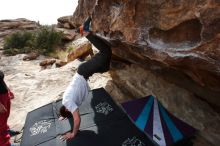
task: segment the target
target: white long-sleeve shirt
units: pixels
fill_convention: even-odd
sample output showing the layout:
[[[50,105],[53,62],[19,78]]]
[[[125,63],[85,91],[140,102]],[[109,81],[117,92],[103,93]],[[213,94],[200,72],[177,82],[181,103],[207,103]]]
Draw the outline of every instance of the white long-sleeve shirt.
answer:
[[[62,104],[72,113],[81,105],[83,101],[88,95],[89,91],[89,87],[87,82],[84,77],[76,72],[72,79],[72,80],[65,91],[63,95],[63,97]]]

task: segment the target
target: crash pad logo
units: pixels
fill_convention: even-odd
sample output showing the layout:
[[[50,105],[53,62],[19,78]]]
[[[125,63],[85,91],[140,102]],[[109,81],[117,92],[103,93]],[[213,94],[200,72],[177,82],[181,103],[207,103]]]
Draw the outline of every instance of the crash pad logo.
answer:
[[[122,144],[122,146],[145,146],[145,144],[140,140],[134,136],[134,137],[126,139]]]
[[[34,136],[40,134],[46,133],[51,126],[51,123],[54,121],[52,120],[42,120],[37,122],[30,128],[31,136]]]
[[[105,102],[102,102],[97,105],[95,107],[97,113],[103,113],[104,115],[108,115],[109,113],[113,111],[113,109],[111,105],[109,103]]]

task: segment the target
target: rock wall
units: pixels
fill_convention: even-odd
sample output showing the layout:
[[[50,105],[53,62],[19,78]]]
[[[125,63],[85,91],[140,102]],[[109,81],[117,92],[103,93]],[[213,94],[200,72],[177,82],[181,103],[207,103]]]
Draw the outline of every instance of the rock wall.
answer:
[[[94,0],[90,1],[86,0],[79,0],[79,4],[73,15],[72,22],[75,26],[79,26],[88,15],[92,14],[92,30],[99,33],[111,42],[114,47],[113,54],[120,58],[139,65],[147,69],[149,69],[159,74],[168,80],[191,91],[211,104],[218,110],[220,106],[220,62],[219,58],[220,54],[220,48],[219,44],[220,40],[220,2],[216,0],[167,0],[169,1],[161,0],[107,0]]]
[[[78,6],[73,15],[71,23],[74,27],[80,26],[89,14],[93,19],[91,27],[92,31],[96,32],[111,43],[113,47],[113,58],[129,64],[124,66],[120,63],[112,63],[119,67],[115,67],[110,73],[113,81],[106,87],[116,100],[121,101],[150,94],[157,96],[167,108],[180,118],[199,129],[199,133],[197,137],[196,146],[211,145],[219,145],[219,134],[220,84],[220,5],[220,1],[216,0],[156,0],[83,0],[79,0]]]
[[[129,65],[116,63],[115,64],[113,60],[112,67],[110,73],[113,80],[111,84],[107,84],[106,88],[108,92],[113,96],[116,101],[121,102],[125,101],[130,100],[148,95],[153,95],[158,98],[169,111],[184,121],[188,123],[200,131],[198,133],[194,142],[194,146],[208,146],[217,145],[220,143],[219,139],[220,133],[218,129],[220,128],[220,115],[214,111],[212,107],[204,101],[197,98],[190,92],[173,84],[168,82],[161,77],[161,75],[157,75],[148,70],[146,70],[139,66],[134,64]]]

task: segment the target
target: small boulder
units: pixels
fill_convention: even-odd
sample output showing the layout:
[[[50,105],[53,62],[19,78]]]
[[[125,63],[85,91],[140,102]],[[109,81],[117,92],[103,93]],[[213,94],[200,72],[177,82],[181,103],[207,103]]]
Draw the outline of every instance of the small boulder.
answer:
[[[67,64],[67,62],[65,61],[60,60],[56,60],[55,64],[57,68],[58,67],[61,67]]]
[[[76,48],[70,52],[67,56],[67,62],[73,61],[74,60],[78,58],[79,59],[84,59],[89,55],[93,56],[93,54],[92,45],[88,42],[86,42],[80,45],[81,46],[76,46]]]
[[[53,65],[56,61],[56,59],[45,59],[47,60],[42,60],[44,61],[40,62],[40,66],[45,67],[45,68],[50,65]]]
[[[39,53],[35,52],[32,52],[23,57],[24,62],[25,61],[34,60],[38,57],[39,57]]]

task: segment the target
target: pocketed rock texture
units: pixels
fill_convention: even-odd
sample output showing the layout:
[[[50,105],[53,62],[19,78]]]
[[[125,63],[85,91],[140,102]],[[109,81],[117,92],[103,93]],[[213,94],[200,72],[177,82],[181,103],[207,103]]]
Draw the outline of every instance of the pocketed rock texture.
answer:
[[[150,71],[157,76],[159,76],[173,84],[190,91],[192,95],[183,96],[181,92],[174,99],[170,96],[162,100],[166,107],[174,113],[177,113],[178,117],[183,119],[193,117],[188,122],[192,124],[199,129],[205,141],[209,141],[210,145],[219,145],[219,136],[208,136],[206,132],[213,134],[220,130],[218,119],[213,123],[205,122],[209,117],[208,115],[216,114],[219,115],[220,107],[220,44],[220,1],[216,0],[163,0],[90,0],[79,0],[78,6],[73,15],[71,24],[75,27],[81,25],[88,15],[92,15],[92,21],[91,30],[98,33],[112,44],[114,57],[122,61],[138,66],[143,69]],[[187,110],[192,109],[193,105],[200,104],[200,102],[206,102],[206,106],[214,110],[206,110],[210,114],[205,115],[199,112],[192,112]],[[128,80],[122,96],[131,95],[136,92],[145,93],[145,88],[141,88],[139,92],[134,89],[128,89],[131,84]],[[120,79],[112,75],[113,80],[117,86],[122,87]],[[143,82],[144,76],[139,76],[135,79],[135,83]],[[128,79],[134,77],[135,73],[124,72],[128,74]],[[197,107],[191,111],[196,111],[200,108],[207,108],[203,106]],[[209,145],[200,141],[196,145]],[[197,114],[204,116],[203,119],[197,118]],[[160,94],[159,97],[163,98],[167,94]],[[143,70],[143,75],[148,73]],[[181,105],[185,110],[178,107]],[[201,126],[202,122],[207,123]],[[158,82],[158,88],[161,86]]]
[[[175,83],[180,86],[185,88],[191,91],[211,104],[218,110],[220,106],[220,56],[220,2],[216,0],[181,0],[177,1],[171,0],[166,1],[162,0],[150,1],[152,0],[95,0],[89,1],[83,0],[79,0],[79,4],[73,15],[72,22],[75,26],[79,26],[90,13],[93,19],[92,24],[92,30],[99,33],[111,42],[114,47],[114,55],[119,57],[132,63],[138,64],[145,68],[150,69],[157,73],[161,74],[164,78]]]
[[[5,37],[15,32],[20,31],[26,31],[24,30],[31,31],[36,30],[40,26],[37,22],[28,20],[24,18],[20,18],[18,19],[2,20],[0,20],[0,44],[2,44],[4,40]]]

